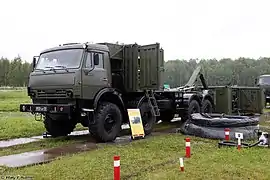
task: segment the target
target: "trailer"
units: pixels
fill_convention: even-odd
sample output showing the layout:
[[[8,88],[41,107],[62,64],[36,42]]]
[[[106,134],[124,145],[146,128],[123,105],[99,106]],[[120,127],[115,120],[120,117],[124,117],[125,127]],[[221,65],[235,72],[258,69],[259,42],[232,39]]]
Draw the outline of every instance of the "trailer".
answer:
[[[33,61],[33,67],[32,71],[29,75],[29,80],[27,90],[29,95],[33,102],[29,104],[20,104],[20,111],[36,114],[42,114],[44,125],[48,133],[54,137],[67,135],[73,131],[77,123],[81,123],[84,127],[88,127],[90,132],[97,141],[105,142],[114,140],[118,135],[121,130],[121,125],[129,122],[128,117],[127,109],[134,108],[140,109],[145,135],[150,134],[158,120],[168,121],[174,118],[175,115],[179,115],[184,122],[192,113],[201,112],[203,108],[203,102],[208,102],[212,104],[213,100],[210,94],[193,91],[186,91],[180,90],[168,91],[164,90],[164,51],[158,43],[148,45],[128,44],[96,43],[98,44],[86,43],[70,43],[47,49],[41,52],[39,56],[34,56]]]
[[[181,87],[177,87],[176,90],[182,91],[186,93],[189,91],[202,92],[202,94],[206,94],[211,96],[211,103],[202,102],[203,106],[202,112],[206,112],[210,114],[213,113],[217,114],[218,113],[229,115],[245,115],[243,116],[258,114],[263,114],[266,100],[265,97],[266,92],[265,90],[267,78],[270,77],[265,75],[259,77],[264,78],[264,80],[260,79],[257,86],[240,86],[236,85],[212,86],[208,86],[206,81],[201,71],[202,67],[199,65],[194,71],[187,84]],[[198,78],[199,77],[201,84],[196,83]],[[208,93],[203,93],[206,91]],[[209,106],[213,105],[213,107]]]
[[[241,115],[245,116],[257,114],[263,114],[263,112],[265,105],[264,91],[263,88],[259,87],[237,86],[209,86],[209,90],[212,91],[215,105],[215,109],[214,112],[217,113],[222,113],[230,115]]]
[[[256,82],[256,86],[263,88],[264,92],[265,100],[265,104],[266,108],[269,108],[270,102],[270,74],[265,74],[261,75],[257,78],[255,84]]]

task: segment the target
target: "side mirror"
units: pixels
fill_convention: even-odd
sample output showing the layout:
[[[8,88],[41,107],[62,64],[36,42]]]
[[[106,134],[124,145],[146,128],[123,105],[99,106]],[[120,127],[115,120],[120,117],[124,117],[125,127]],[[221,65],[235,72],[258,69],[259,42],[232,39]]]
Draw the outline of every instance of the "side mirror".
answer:
[[[34,70],[36,66],[37,61],[36,58],[37,57],[39,56],[35,56],[33,57],[32,66],[32,70]]]

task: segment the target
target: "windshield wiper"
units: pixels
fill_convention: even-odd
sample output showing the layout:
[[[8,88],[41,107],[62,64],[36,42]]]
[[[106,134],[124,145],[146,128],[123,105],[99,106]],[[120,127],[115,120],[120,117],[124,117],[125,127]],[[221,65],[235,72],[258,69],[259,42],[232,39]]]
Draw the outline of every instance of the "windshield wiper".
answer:
[[[58,65],[60,66],[56,66],[54,67],[59,67],[64,69],[68,72],[69,72],[67,68],[65,67],[67,66],[62,66]]]
[[[45,67],[46,68],[50,68],[51,71],[52,69],[55,73],[57,71],[53,68],[55,67],[49,66]]]
[[[36,69],[34,70],[41,71],[44,73],[45,73],[45,70],[43,69]]]

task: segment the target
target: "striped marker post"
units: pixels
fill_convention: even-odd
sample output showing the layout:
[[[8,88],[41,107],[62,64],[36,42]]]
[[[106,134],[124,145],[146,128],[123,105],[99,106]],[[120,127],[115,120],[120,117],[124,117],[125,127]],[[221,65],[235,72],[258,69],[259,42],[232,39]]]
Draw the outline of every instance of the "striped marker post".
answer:
[[[180,171],[184,171],[184,162],[182,156],[180,159],[179,157],[180,163]]]
[[[190,158],[191,154],[190,145],[190,138],[186,138],[186,157],[189,158]]]
[[[114,180],[120,180],[120,156],[114,156]]]
[[[224,129],[225,133],[225,140],[228,141],[229,141],[230,137],[229,138],[230,130],[229,128],[226,128]]]
[[[237,148],[239,152],[241,148],[241,138],[238,138],[238,145]]]

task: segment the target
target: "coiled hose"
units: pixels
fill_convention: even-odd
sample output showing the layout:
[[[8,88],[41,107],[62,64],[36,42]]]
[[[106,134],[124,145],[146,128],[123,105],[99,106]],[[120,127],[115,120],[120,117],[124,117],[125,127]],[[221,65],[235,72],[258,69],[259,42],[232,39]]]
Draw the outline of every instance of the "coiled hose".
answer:
[[[218,147],[220,148],[222,146],[235,146],[239,145],[235,142],[231,141],[222,141],[218,143]],[[261,142],[263,141],[257,141],[259,142],[255,142],[254,144],[241,143],[241,147],[246,148],[248,148],[256,146]]]

